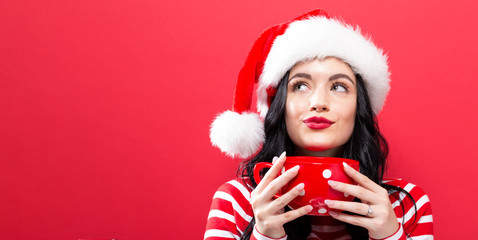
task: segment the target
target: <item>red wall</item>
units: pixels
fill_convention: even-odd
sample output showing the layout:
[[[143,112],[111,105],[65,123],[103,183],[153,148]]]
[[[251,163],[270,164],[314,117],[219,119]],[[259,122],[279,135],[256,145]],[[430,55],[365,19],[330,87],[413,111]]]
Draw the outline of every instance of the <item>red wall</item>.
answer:
[[[380,123],[391,147],[389,175],[402,177],[426,189],[432,202],[437,239],[473,239],[478,211],[474,200],[477,196],[475,184],[478,180],[477,122],[478,56],[477,1],[330,1],[326,2],[304,1],[293,3],[289,1],[156,1],[148,0],[104,1],[2,0],[0,7],[0,239],[74,239],[92,237],[126,239],[202,239],[210,202],[215,189],[223,182],[233,177],[239,160],[228,159],[210,145],[208,135],[209,125],[216,113],[230,108],[235,78],[255,38],[269,25],[285,21],[313,8],[321,7],[372,34],[377,43],[389,53],[392,75],[392,89],[384,110],[380,115]]]

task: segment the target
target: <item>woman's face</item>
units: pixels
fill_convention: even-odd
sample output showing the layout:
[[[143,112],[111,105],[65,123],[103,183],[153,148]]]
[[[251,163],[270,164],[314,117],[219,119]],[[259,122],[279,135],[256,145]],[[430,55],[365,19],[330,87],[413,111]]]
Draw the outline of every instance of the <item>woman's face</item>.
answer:
[[[321,60],[317,59],[310,61],[296,64],[290,71],[287,87],[287,93],[285,117],[287,131],[290,138],[295,145],[297,155],[334,156],[339,156],[342,152],[342,147],[350,138],[353,132],[356,112],[357,93],[356,80],[355,75],[349,66],[338,58],[330,57]]]

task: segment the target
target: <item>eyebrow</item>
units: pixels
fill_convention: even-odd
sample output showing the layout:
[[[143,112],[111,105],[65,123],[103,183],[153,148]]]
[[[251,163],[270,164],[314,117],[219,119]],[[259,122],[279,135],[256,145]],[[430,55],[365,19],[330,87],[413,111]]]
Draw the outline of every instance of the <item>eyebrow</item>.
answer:
[[[292,79],[297,77],[302,78],[309,79],[307,80],[312,80],[312,79],[311,75],[304,73],[298,73],[294,75],[288,80],[288,82],[292,80]]]
[[[340,78],[344,78],[348,80],[354,85],[356,85],[355,84],[351,78],[348,75],[340,73],[338,73],[329,77],[329,81],[332,81]],[[287,81],[291,81],[294,78],[298,77],[300,78],[304,78],[309,80],[313,80],[312,79],[311,75],[310,75],[306,73],[298,73],[294,75]]]
[[[334,79],[344,78],[348,80],[354,85],[355,85],[355,84],[351,78],[347,75],[346,74],[338,73],[339,74],[335,74],[330,77],[329,76],[329,81],[336,80]]]

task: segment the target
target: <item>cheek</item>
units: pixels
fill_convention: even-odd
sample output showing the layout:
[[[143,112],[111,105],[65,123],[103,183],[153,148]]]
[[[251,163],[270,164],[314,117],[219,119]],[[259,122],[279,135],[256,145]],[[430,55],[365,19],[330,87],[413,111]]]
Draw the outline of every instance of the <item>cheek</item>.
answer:
[[[334,112],[337,116],[339,120],[340,118],[339,134],[346,138],[350,137],[353,131],[354,127],[357,107],[356,102],[356,98],[354,97],[349,97],[351,98],[341,99],[337,100],[335,105],[333,105],[333,109],[332,112]]]
[[[356,111],[356,106],[354,103],[349,109],[349,111],[345,112],[344,111],[343,118],[345,119],[344,123],[346,124],[345,128],[347,132],[346,133],[351,136],[352,133],[354,128],[355,123]]]
[[[301,107],[302,109],[300,102],[302,101],[297,101],[292,98],[290,99],[288,98],[286,102],[285,113],[286,124],[289,124],[296,120],[300,115]]]
[[[300,119],[300,104],[298,104],[298,102],[288,98],[286,102],[285,111],[285,117],[286,129],[289,135],[289,137],[294,138],[295,135],[297,131],[296,130],[298,126],[297,124],[297,120]]]

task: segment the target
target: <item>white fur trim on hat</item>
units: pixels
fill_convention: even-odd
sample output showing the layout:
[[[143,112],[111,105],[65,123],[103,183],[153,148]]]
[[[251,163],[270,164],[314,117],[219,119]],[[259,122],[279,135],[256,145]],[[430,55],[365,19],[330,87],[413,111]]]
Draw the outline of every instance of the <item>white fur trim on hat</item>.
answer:
[[[262,73],[259,79],[259,85],[257,91],[257,107],[261,117],[265,117],[269,107],[267,103],[267,94],[266,89],[269,87],[277,87],[281,79],[285,74],[289,70],[297,63],[306,60],[310,60],[316,58],[320,59],[331,56],[336,57],[349,64],[354,72],[360,74],[365,82],[365,86],[370,99],[373,111],[377,114],[382,108],[389,90],[390,74],[388,70],[387,57],[380,48],[376,47],[370,39],[363,36],[358,27],[355,28],[338,20],[324,17],[310,17],[308,19],[292,22],[284,33],[276,38],[266,59]]]
[[[221,151],[232,157],[238,155],[242,158],[247,158],[254,154],[261,146],[265,139],[263,122],[257,113],[252,113],[244,112],[241,114],[231,111],[226,111],[219,115],[218,115],[211,125],[210,135],[211,143],[221,149]]]

